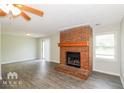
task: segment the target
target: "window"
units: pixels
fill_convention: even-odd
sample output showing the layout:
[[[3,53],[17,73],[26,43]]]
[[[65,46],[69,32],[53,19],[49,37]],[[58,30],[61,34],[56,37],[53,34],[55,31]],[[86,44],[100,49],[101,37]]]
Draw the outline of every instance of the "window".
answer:
[[[96,51],[95,49],[96,58],[97,57],[107,58],[114,59],[115,55],[115,38],[114,34],[105,34],[101,35],[96,35],[95,39],[96,43],[95,47]]]

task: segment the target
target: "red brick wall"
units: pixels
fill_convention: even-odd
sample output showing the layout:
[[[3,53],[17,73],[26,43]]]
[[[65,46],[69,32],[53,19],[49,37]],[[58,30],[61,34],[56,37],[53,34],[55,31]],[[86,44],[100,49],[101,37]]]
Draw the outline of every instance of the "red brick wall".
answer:
[[[88,70],[90,73],[92,70],[92,28],[89,26],[79,26],[81,27],[77,27],[70,29],[65,30],[60,32],[60,43],[73,42],[81,42],[85,41],[89,42],[89,46],[79,47],[66,47],[68,46],[64,47],[60,47],[60,63],[62,64],[66,64],[66,53],[67,51],[74,52],[80,52],[80,58],[81,56],[80,62],[81,60],[81,67],[79,68],[86,70]]]
[[[81,26],[79,27],[73,28],[65,30],[60,32],[60,43],[69,42],[78,42],[85,41],[89,41],[90,38],[92,33],[92,30],[90,26]]]

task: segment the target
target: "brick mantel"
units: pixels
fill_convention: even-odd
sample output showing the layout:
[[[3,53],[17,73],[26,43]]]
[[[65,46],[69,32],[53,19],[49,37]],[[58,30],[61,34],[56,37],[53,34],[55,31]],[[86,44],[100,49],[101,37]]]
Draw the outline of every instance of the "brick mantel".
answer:
[[[58,45],[60,48],[60,65],[56,67],[56,70],[62,72],[78,77],[82,79],[87,79],[90,74],[92,71],[92,29],[91,27],[87,25],[88,26],[82,26],[70,29],[65,30],[60,32],[60,43]],[[80,68],[70,67],[66,65],[66,52],[80,52]],[[85,72],[85,74],[82,73]]]

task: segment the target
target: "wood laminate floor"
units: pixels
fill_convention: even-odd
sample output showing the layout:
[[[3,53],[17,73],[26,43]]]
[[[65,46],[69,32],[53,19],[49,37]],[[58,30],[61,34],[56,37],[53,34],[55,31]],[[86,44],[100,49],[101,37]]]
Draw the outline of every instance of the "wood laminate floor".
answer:
[[[2,72],[3,80],[0,81],[0,88],[3,89],[7,89],[5,88],[12,89],[10,88],[19,89],[121,89],[122,87],[122,85],[119,77],[105,74],[96,72],[93,72],[93,73],[89,78],[88,80],[81,80],[72,76],[71,76],[55,71],[54,68],[57,64],[58,66],[58,64],[50,62],[40,61],[31,61],[27,62],[24,62],[14,63],[2,65]],[[16,72],[18,75],[18,79],[10,80],[12,79],[7,79],[7,73],[9,72]]]

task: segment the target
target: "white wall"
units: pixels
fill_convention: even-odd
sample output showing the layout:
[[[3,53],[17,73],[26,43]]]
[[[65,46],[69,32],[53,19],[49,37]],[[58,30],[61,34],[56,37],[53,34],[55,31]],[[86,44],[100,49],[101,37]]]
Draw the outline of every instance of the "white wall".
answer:
[[[0,24],[0,64],[1,62],[1,22]]]
[[[121,78],[123,85],[124,88],[124,17],[121,22]]]
[[[93,34],[94,39],[93,42],[94,40],[93,44],[94,42],[93,46],[94,44],[93,48],[94,46],[93,52],[94,50],[93,54],[94,52],[93,57],[93,70],[96,71],[109,74],[116,75],[120,76],[120,69],[119,54],[120,54],[119,51],[120,44],[119,41],[120,40],[119,37],[120,32],[119,34],[120,30],[119,32],[119,26],[115,25],[117,26],[111,26],[107,28],[102,27],[104,28],[102,29],[94,29],[94,34],[93,32],[94,36]],[[95,35],[98,34],[113,33],[114,32],[116,36],[115,37],[115,49],[116,47],[115,52],[115,60],[102,58],[96,58],[95,55]]]
[[[58,32],[57,34],[55,34],[49,37],[50,39],[50,60],[53,62],[60,63],[60,48],[58,47],[58,43],[60,43],[60,37]]]
[[[1,70],[1,22],[0,25],[0,81],[2,79]]]
[[[2,34],[2,43],[1,41],[2,45],[2,52],[1,50],[2,54],[2,64],[14,62],[17,62],[27,60],[36,59],[37,57],[37,44],[36,39],[29,37],[20,36],[8,35]]]
[[[42,43],[43,45],[43,40],[41,38],[37,38],[37,58],[40,59],[44,59],[42,58],[43,56],[42,52],[43,54],[43,47]]]

